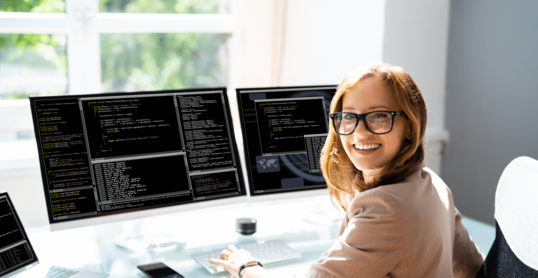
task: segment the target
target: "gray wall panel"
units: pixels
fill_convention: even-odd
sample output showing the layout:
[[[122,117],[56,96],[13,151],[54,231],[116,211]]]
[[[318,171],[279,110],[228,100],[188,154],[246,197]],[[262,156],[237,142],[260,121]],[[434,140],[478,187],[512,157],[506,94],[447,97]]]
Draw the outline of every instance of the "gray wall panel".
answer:
[[[472,1],[455,0],[451,2],[448,49],[446,98],[446,127],[450,134],[450,139],[442,154],[442,178],[452,190],[456,205],[464,215],[493,224],[495,190],[503,170],[511,160],[519,156],[530,156],[538,160],[538,1],[496,1],[476,0]]]

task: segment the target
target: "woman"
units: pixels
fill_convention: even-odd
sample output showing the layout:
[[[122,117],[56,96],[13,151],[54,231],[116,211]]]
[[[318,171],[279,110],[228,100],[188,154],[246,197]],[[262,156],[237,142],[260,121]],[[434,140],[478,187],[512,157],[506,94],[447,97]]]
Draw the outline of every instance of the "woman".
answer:
[[[427,117],[425,102],[417,85],[404,69],[386,64],[378,64],[354,71],[341,82],[331,103],[331,128],[321,156],[321,165],[333,202],[345,212],[338,240],[322,256],[307,273],[306,277],[475,277],[483,262],[483,257],[461,223],[461,214],[455,209],[451,192],[441,179],[424,164],[424,139]],[[269,271],[256,264],[244,265],[239,276],[238,272],[243,264],[256,260],[246,251],[231,246],[221,253],[221,260],[213,260],[212,263],[223,266],[236,277],[273,277]]]

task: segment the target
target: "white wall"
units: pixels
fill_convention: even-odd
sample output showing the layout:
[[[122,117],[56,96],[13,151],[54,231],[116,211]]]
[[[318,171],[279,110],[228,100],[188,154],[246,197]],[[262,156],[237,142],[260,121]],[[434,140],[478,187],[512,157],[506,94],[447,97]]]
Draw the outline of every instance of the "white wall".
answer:
[[[407,70],[417,83],[424,97],[428,110],[428,121],[426,133],[427,146],[426,165],[440,175],[440,154],[443,143],[448,140],[448,133],[445,129],[445,114],[446,72],[449,22],[450,0],[408,0],[404,1],[398,0],[386,0],[385,27],[383,50],[383,60],[388,63],[400,66]]]
[[[382,61],[382,54],[384,19],[384,1],[332,0],[294,0],[288,2],[284,58],[280,85],[306,85],[339,84],[346,74],[360,65]]]

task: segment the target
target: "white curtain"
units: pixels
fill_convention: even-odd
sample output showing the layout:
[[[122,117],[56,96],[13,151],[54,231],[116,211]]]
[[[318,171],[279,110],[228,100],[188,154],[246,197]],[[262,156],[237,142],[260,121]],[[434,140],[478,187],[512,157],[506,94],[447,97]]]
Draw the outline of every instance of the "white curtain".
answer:
[[[236,28],[234,34],[234,47],[236,64],[234,81],[236,87],[252,87],[275,86],[280,85],[284,53],[285,40],[286,20],[287,0],[237,0],[235,4],[236,24]]]

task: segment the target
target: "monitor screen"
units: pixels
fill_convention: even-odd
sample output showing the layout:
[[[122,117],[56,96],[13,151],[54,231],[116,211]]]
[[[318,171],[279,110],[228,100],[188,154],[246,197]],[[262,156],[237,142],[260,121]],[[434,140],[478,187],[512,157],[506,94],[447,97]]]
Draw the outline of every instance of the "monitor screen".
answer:
[[[38,261],[37,257],[32,247],[14,207],[7,193],[0,193],[0,273],[0,277],[12,273]]]
[[[330,110],[330,103],[336,91],[337,85],[327,86],[236,89],[242,130],[250,192],[251,196],[326,188],[326,182],[322,175],[319,162],[319,157],[327,136],[329,125],[328,114]]]
[[[246,195],[232,124],[225,87],[208,89],[174,90],[165,91],[36,97],[30,98],[46,201],[50,224],[140,210]]]

